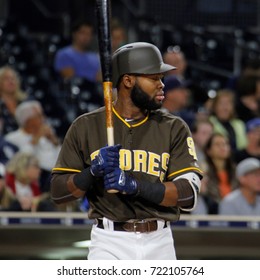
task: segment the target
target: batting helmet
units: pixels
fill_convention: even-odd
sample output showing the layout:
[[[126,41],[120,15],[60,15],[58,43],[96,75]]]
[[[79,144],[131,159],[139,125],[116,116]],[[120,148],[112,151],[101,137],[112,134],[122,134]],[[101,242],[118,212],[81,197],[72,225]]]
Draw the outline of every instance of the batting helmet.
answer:
[[[121,47],[115,51],[112,57],[112,80],[114,87],[116,87],[120,77],[125,74],[154,74],[163,73],[177,68],[173,66],[163,62],[161,54],[158,48],[152,44],[143,42],[136,42],[125,45]]]

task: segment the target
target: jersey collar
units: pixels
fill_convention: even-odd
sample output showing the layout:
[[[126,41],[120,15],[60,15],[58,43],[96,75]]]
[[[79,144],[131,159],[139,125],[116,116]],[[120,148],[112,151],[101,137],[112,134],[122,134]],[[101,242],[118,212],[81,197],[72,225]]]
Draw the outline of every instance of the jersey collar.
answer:
[[[112,109],[114,113],[126,126],[130,128],[132,127],[136,127],[141,125],[146,122],[149,117],[149,111],[146,117],[141,121],[134,124],[131,124],[125,121],[118,113],[113,106]]]

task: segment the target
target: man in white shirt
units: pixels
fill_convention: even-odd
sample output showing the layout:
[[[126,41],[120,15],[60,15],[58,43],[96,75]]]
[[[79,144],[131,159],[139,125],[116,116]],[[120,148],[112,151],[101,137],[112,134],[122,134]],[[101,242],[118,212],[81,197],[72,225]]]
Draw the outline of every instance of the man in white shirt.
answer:
[[[45,184],[56,161],[58,154],[60,150],[60,145],[59,140],[56,135],[53,129],[50,125],[46,123],[42,107],[39,101],[31,100],[22,102],[17,108],[15,114],[16,119],[19,125],[19,129],[15,131],[8,133],[4,138],[11,143],[12,143],[18,147],[20,151],[27,152],[31,153],[35,155],[39,161],[39,164],[42,171],[41,186],[44,189],[41,191],[48,191],[48,185],[46,190],[44,184]]]

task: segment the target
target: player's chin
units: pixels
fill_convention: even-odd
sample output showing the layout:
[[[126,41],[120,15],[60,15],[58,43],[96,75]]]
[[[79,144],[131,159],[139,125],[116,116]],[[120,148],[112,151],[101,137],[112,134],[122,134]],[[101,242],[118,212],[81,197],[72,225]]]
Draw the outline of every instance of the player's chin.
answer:
[[[156,108],[161,108],[161,107],[163,103],[162,101],[156,101],[155,104],[157,105],[154,105],[158,107]]]
[[[147,109],[152,110],[156,110],[161,108],[162,106],[162,101],[161,101],[154,99],[153,101],[149,103],[149,105],[147,104],[148,109],[147,107]]]

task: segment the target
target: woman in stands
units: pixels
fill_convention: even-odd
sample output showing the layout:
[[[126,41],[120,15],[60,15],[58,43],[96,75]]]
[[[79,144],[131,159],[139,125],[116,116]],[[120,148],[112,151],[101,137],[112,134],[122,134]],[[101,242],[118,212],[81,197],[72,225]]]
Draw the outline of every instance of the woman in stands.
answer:
[[[226,136],[229,140],[231,147],[232,151],[236,152],[238,150],[245,148],[246,144],[246,134],[245,123],[240,119],[236,115],[235,100],[235,96],[233,91],[227,89],[223,89],[218,91],[216,96],[213,100],[212,107],[212,113],[210,117],[210,120],[213,125],[214,131],[222,134]]]
[[[10,208],[10,210],[17,211],[33,211],[37,209],[37,205],[41,198],[40,194],[41,196],[39,185],[40,169],[39,164],[37,159],[34,155],[27,153],[21,152],[17,152],[13,157],[6,165],[6,173],[5,177],[6,179],[6,183],[12,191],[16,197],[16,201]]]
[[[218,206],[220,201],[224,197],[237,187],[237,182],[235,176],[235,164],[231,157],[231,147],[228,138],[219,133],[214,133],[209,139],[205,147],[206,162],[206,166],[204,172],[204,182],[201,194],[205,200],[208,210],[208,214],[218,214]]]
[[[2,133],[5,134],[12,131],[17,130],[18,126],[14,116],[15,112],[17,106],[28,97],[26,93],[21,90],[21,84],[18,73],[12,67],[8,66],[4,66],[0,68],[0,117],[3,121],[3,126]]]

